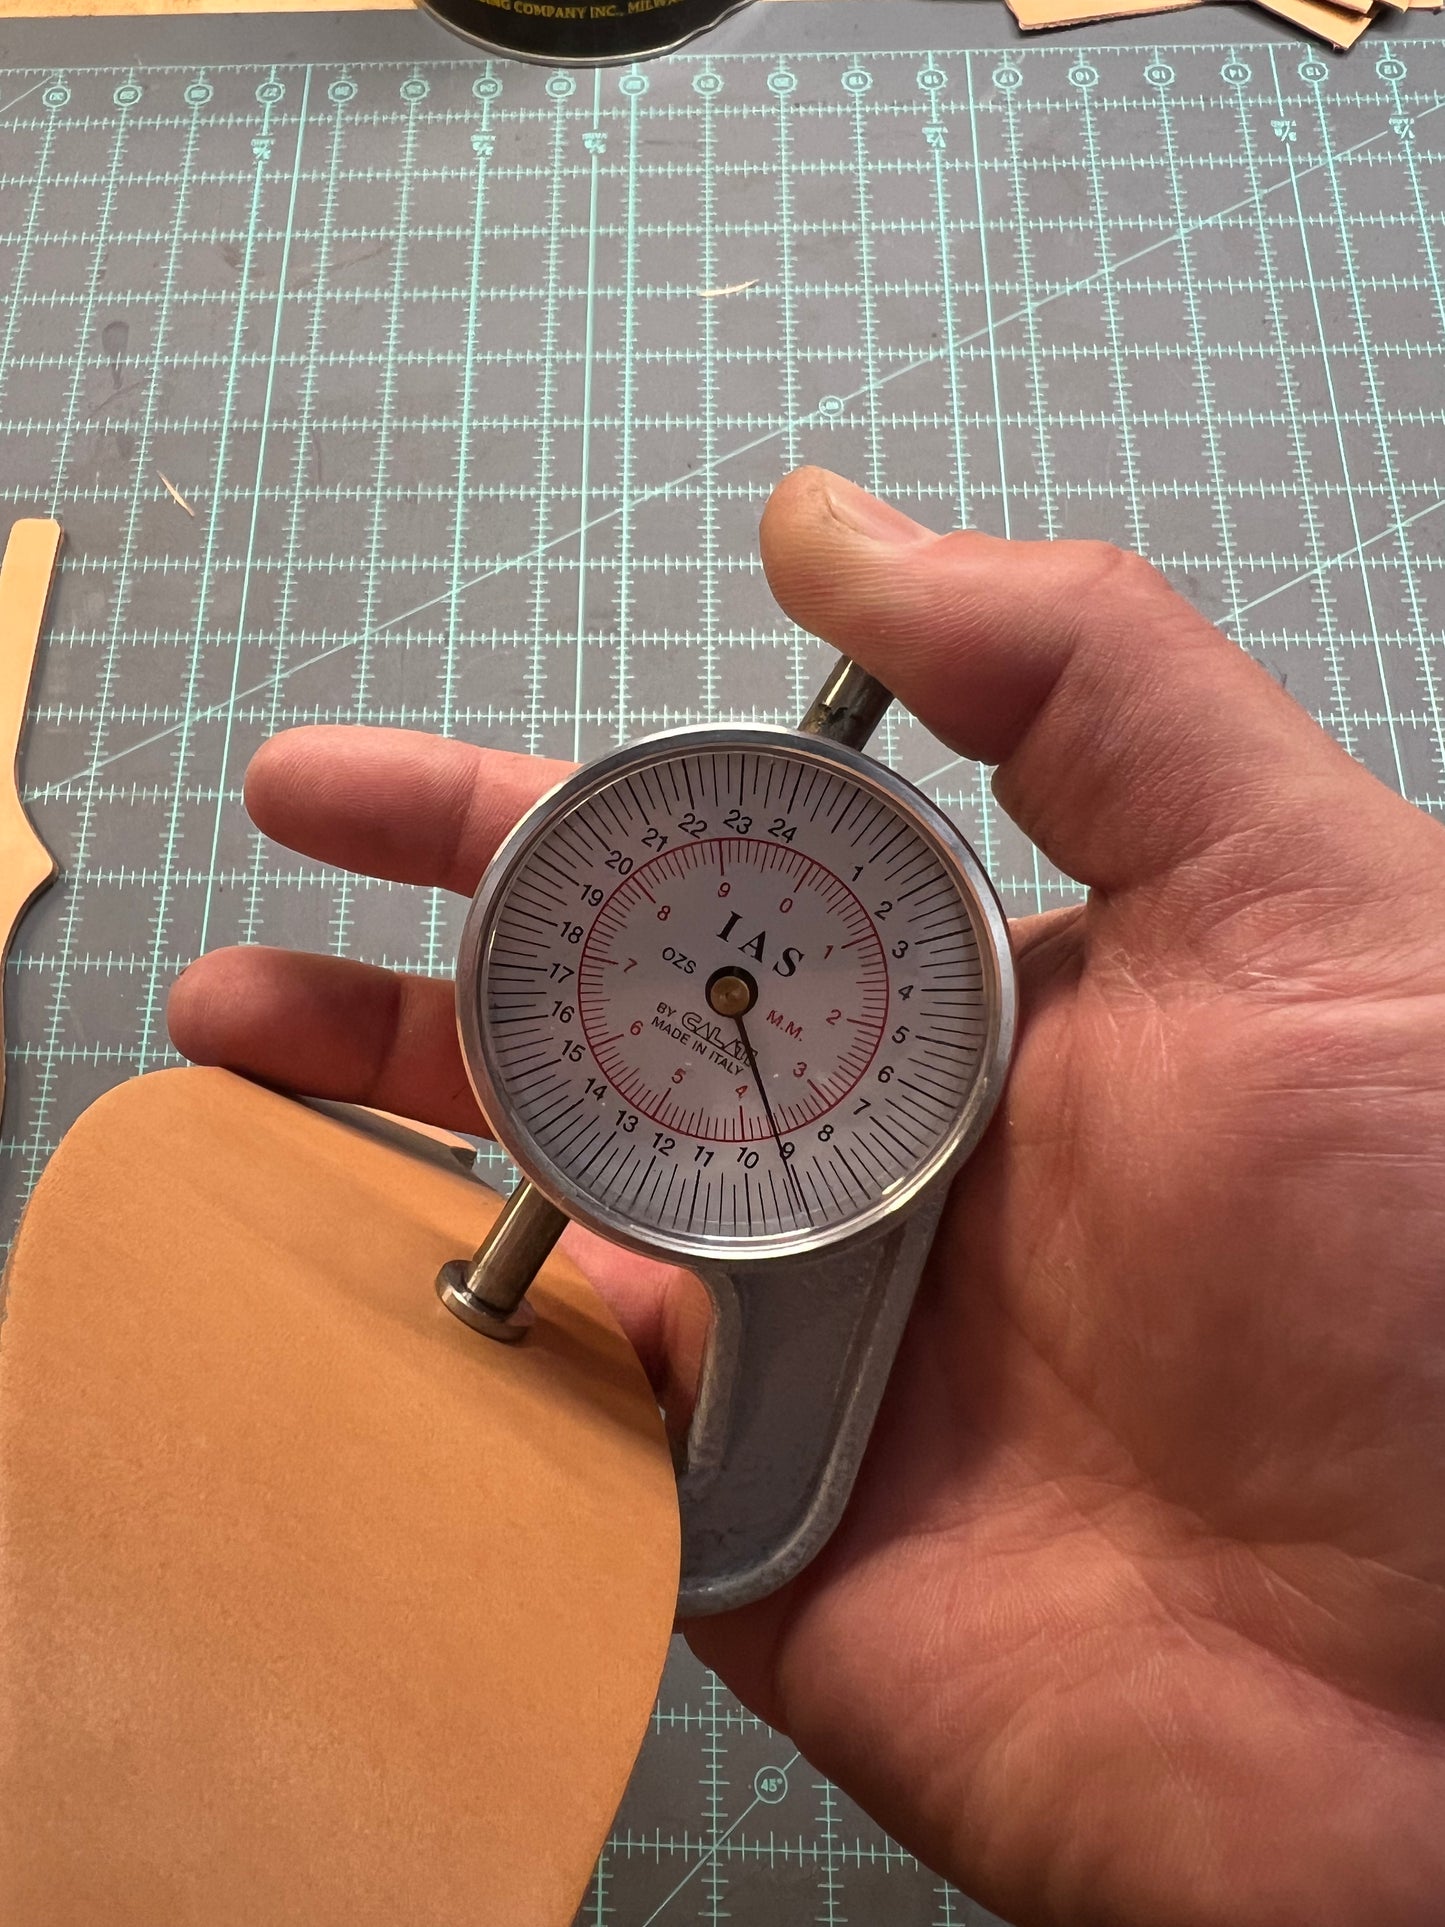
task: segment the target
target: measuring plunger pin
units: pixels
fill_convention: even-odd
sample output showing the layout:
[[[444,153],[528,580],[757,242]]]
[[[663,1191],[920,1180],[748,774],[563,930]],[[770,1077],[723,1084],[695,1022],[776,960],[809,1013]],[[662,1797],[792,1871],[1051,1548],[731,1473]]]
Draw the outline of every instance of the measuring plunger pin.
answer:
[[[847,657],[840,656],[832,672],[810,706],[799,726],[802,733],[821,737],[861,751],[894,698],[891,691]]]
[[[470,1328],[502,1342],[518,1342],[535,1322],[535,1313],[526,1300],[527,1290],[570,1220],[530,1183],[521,1182],[508,1200],[487,1237],[470,1261],[452,1260],[442,1267],[435,1285],[442,1303]]]

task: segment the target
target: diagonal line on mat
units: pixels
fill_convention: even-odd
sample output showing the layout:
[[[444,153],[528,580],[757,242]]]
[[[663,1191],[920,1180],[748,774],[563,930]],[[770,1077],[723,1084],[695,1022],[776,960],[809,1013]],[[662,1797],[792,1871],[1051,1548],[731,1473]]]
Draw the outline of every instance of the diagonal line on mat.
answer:
[[[1242,615],[1260,606],[1274,597],[1311,579],[1339,563],[1351,559],[1376,543],[1398,534],[1445,507],[1445,495],[1405,517],[1401,518],[1372,535],[1323,560],[1318,564],[1263,592],[1258,596],[1240,605],[1235,614]]]
[[[1264,200],[1269,196],[1368,147],[1395,131],[1387,126],[1216,211],[1174,228],[1141,248],[994,319],[994,332],[1009,323],[1030,317],[1052,303],[1076,293],[1150,255]],[[620,504],[536,547],[507,559],[376,625],[373,635],[397,627],[475,587],[534,561],[538,557],[622,516],[624,506]],[[190,722],[210,719],[250,696],[259,693],[354,646],[360,638],[355,636],[315,653],[199,712]],[[179,732],[187,724],[182,721],[155,732],[90,763],[66,777],[26,793],[29,800],[43,800],[137,752]],[[986,326],[926,352],[841,397],[847,404],[987,336]],[[817,416],[817,409],[806,411],[783,425],[721,452],[708,466],[713,470],[784,437]],[[634,495],[626,505],[628,513],[697,479],[704,469],[699,465]],[[1415,123],[1445,108],[1444,95],[1411,117]]]
[[[1444,496],[1399,521],[1393,522],[1361,542],[1322,560],[1319,564],[1275,586],[1238,608],[1237,615],[1244,615],[1279,594],[1312,579],[1329,568],[1348,561],[1370,547],[1399,533],[1445,507]],[[41,800],[56,795],[70,784],[94,775],[103,768],[177,733],[183,724],[171,724],[120,749],[68,777],[27,792],[27,800]],[[268,677],[196,713],[193,721],[207,721],[231,705],[271,688],[278,678]],[[282,672],[283,678],[353,648],[355,638],[348,638]],[[954,758],[917,780],[920,785],[935,780],[965,758]]]
[[[761,1802],[761,1795],[755,1795],[753,1801],[724,1832],[718,1835],[711,1845],[646,1919],[640,1927],[650,1927],[690,1881],[715,1855],[719,1848],[743,1823]],[[781,1769],[785,1774],[799,1759],[800,1754],[795,1752]]]
[[[4,115],[30,97],[48,83],[43,78],[25,91],[0,105],[0,116]]]
[[[1397,535],[1421,520],[1445,508],[1445,497],[1441,497],[1408,516],[1391,523],[1374,534],[1322,560],[1316,565],[1278,584],[1237,608],[1231,617],[1232,621],[1264,604],[1274,597],[1315,578],[1334,566],[1353,559],[1375,544]],[[966,758],[957,755],[917,780],[920,786],[943,776]]]
[[[1210,214],[1170,230],[1145,246],[1043,296],[994,318],[993,332],[1015,321],[1030,318],[1048,305],[1082,291],[1159,250],[1251,206],[1332,164],[1329,156],[1280,179]],[[695,480],[709,466],[714,469],[778,440],[818,415],[812,408],[783,425],[724,451],[709,464],[699,464],[634,496],[627,506],[632,510]],[[838,397],[846,405],[957,351],[985,339],[991,332],[986,325],[928,351]],[[531,560],[538,552],[534,546],[523,554],[496,564],[457,586],[463,592]],[[620,516],[624,510],[619,505],[552,539],[543,548],[551,550]],[[400,625],[451,599],[451,589],[377,624],[378,632]],[[1333,154],[1336,162],[1370,146],[1394,130],[1387,127]],[[1445,107],[1444,96],[1411,118],[1417,121]]]

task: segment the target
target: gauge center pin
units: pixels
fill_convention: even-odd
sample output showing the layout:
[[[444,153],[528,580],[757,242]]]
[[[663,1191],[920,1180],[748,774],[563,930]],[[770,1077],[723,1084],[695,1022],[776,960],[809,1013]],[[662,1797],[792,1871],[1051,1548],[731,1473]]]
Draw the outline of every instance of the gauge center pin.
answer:
[[[746,970],[729,965],[713,972],[706,984],[706,999],[713,1011],[721,1016],[734,1018],[747,1014],[756,1002],[758,993],[756,982]]]

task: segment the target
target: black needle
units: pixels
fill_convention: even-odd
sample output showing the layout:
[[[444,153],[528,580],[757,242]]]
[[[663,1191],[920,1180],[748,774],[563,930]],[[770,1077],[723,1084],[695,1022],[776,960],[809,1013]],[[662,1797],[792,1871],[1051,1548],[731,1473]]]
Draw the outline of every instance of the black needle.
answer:
[[[766,1118],[782,1163],[786,1184],[790,1184],[805,1222],[810,1216],[806,1200],[789,1158],[784,1154],[782,1140],[766,1089],[760,1074],[755,1053],[741,1014],[736,1014],[734,1018],[750,1069],[761,1098]]]

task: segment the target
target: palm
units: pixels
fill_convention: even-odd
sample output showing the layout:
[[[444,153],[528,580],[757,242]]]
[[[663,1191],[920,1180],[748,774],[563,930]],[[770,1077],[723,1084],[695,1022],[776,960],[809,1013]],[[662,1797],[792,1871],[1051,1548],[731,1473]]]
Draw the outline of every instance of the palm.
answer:
[[[1304,1011],[1267,987],[1223,992],[1205,971],[1181,981],[1176,957],[1150,957],[1150,933],[1072,912],[1037,924],[1021,945],[1027,1021],[1002,1118],[956,1190],[844,1528],[789,1594],[698,1634],[702,1655],[932,1864],[974,1869],[974,1887],[1036,1915],[1016,1868],[1054,1867],[1058,1897],[1038,1918],[1213,1919],[1224,1905],[1208,1888],[1227,1852],[1229,1886],[1264,1892],[1283,1837],[1355,1849],[1363,1899],[1379,1892],[1373,1790],[1343,1768],[1335,1723],[1389,1722],[1438,1692],[1445,1638],[1438,1598],[1442,1512],[1438,1430],[1427,1429],[1445,1310],[1409,1289],[1436,1266],[1445,1224],[1445,1002],[1427,1026],[1406,1000],[1324,995]],[[1223,1775],[1266,1817],[1252,1841],[1232,1813],[1226,1842],[1202,1800],[1142,1889],[1097,1914],[1096,1870]],[[1441,1771],[1422,1758],[1417,1775],[1385,1774],[1423,1841],[1438,1814]],[[1304,1710],[1320,1734],[1310,1770],[1281,1776],[1280,1721]],[[1363,1116],[1350,1064],[1372,1064],[1371,1115]],[[962,1737],[938,1772],[940,1730]],[[1390,1169],[1409,1174],[1392,1198],[1378,1183]],[[1319,1869],[1337,1887],[1335,1853]]]
[[[1013,1077],[996,1123],[956,1186],[848,1513],[821,1557],[784,1593],[691,1630],[694,1644],[735,1689],[930,1863],[1027,1923],[1410,1923],[1437,1918],[1445,1764],[1445,1420],[1439,1395],[1445,1314],[1437,1283],[1445,1201],[1445,837],[1337,754],[1283,698],[1159,584],[1090,550],[1029,552],[890,533],[886,513],[831,483],[795,477],[765,521],[765,556],[784,606],[876,669],[950,742],[999,766],[1000,797],[1063,867],[1094,886],[1088,906],[1018,927],[1024,1021]],[[277,1080],[473,1129],[479,1123],[457,1057],[446,988],[326,959],[253,952],[216,956],[183,980],[172,1013],[181,1048]],[[508,822],[556,770],[391,733],[302,732],[262,755],[247,788],[258,821],[297,848],[397,879],[468,890]],[[581,1252],[666,1388],[686,1382],[697,1355],[696,1291],[592,1239]]]

